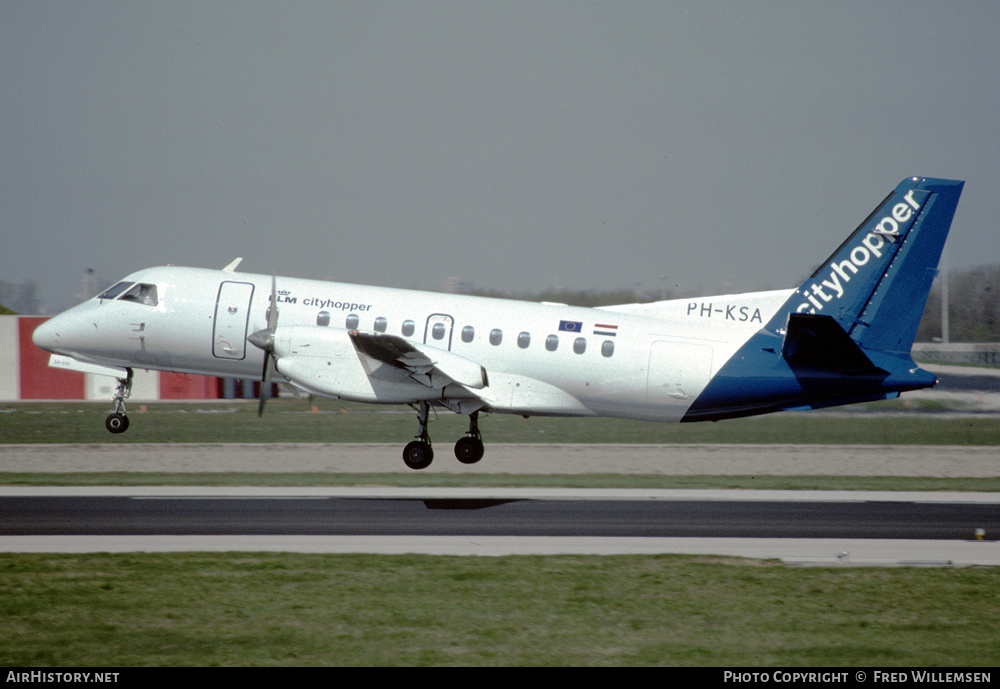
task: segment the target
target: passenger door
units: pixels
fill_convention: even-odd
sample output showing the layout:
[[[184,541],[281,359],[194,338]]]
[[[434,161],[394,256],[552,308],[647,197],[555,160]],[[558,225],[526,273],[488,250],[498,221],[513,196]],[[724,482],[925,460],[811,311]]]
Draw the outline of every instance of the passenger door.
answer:
[[[220,284],[214,318],[213,345],[213,355],[219,358],[234,360],[243,360],[246,355],[246,342],[251,302],[254,291],[254,284],[248,283],[227,281]]]

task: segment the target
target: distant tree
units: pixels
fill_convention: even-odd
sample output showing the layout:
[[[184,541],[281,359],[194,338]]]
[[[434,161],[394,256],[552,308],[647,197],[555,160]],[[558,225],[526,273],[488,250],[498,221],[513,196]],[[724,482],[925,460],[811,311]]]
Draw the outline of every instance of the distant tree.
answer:
[[[949,283],[949,339],[954,342],[1000,342],[1000,266],[983,266],[952,274]],[[932,341],[942,337],[941,320],[941,286],[936,282],[928,300],[917,335],[917,341]]]
[[[940,340],[942,336],[941,301],[941,291],[939,282],[936,280],[929,295],[915,339],[918,342],[931,342]]]
[[[950,283],[950,327],[951,339],[955,341],[978,342],[1000,342],[1000,266],[986,266],[976,268],[955,276]]]
[[[553,302],[576,306],[593,307],[632,303],[645,303],[662,299],[660,294],[655,295],[627,289],[601,291],[579,290],[550,290],[527,294],[514,294],[503,292],[476,290],[472,289],[468,293],[477,296],[510,299],[519,299],[537,302]],[[666,298],[673,298],[669,294]]]

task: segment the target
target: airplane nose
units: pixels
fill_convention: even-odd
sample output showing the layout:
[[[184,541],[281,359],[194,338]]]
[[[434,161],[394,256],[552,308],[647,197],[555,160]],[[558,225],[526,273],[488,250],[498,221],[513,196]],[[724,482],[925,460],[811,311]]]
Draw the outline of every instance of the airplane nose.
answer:
[[[54,352],[59,344],[60,338],[58,326],[56,322],[57,318],[53,318],[44,322],[37,327],[33,333],[32,340],[36,346],[45,351]]]

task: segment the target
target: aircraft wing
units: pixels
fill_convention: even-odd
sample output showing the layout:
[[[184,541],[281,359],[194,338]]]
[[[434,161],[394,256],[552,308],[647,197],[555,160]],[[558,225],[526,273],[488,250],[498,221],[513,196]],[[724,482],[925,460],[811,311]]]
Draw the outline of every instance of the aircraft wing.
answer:
[[[278,326],[274,333],[275,370],[292,384],[309,393],[362,401],[389,403],[410,403],[416,400],[431,399],[461,413],[470,413],[486,407],[511,413],[589,416],[594,414],[569,393],[550,383],[500,370],[488,376],[485,366],[450,351],[388,334],[352,331],[316,326]]]
[[[428,387],[441,383],[443,377],[472,389],[481,389],[489,385],[486,369],[474,362],[451,352],[434,347],[411,342],[399,336],[351,331],[350,336],[355,347],[359,352],[385,364],[408,371],[410,378]]]
[[[467,406],[460,400],[451,399],[446,405],[461,413],[468,413],[465,408],[474,410],[485,406],[490,408],[526,414],[555,414],[592,415],[592,412],[571,395],[555,386],[529,377],[507,373],[495,372],[492,382],[488,377],[486,369],[479,364],[449,351],[428,345],[409,341],[397,336],[357,332],[350,332],[350,338],[359,353],[390,366],[407,371],[410,378],[428,387],[439,387],[453,382],[468,388],[478,401]]]
[[[260,337],[264,346],[273,348],[276,372],[301,389],[313,394],[376,402],[397,401],[401,403],[423,398],[421,394],[413,395],[413,386],[439,390],[454,383],[469,390],[470,394],[487,387],[489,383],[485,368],[479,364],[456,354],[428,345],[410,342],[398,336],[342,330],[316,326],[278,326],[272,336],[273,344]]]

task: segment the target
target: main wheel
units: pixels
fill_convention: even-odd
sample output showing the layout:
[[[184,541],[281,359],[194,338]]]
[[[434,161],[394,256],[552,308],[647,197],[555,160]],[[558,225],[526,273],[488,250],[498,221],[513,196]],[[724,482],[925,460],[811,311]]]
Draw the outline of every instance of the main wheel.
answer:
[[[129,428],[129,421],[126,415],[119,413],[113,413],[108,415],[105,424],[108,431],[115,434],[123,433]]]
[[[455,445],[455,454],[457,459],[464,464],[473,464],[478,462],[484,456],[484,447],[482,441],[473,437],[466,436],[458,440]]]
[[[403,461],[410,469],[419,470],[427,468],[432,462],[433,458],[433,451],[430,444],[421,440],[415,440],[406,445],[403,452]]]

